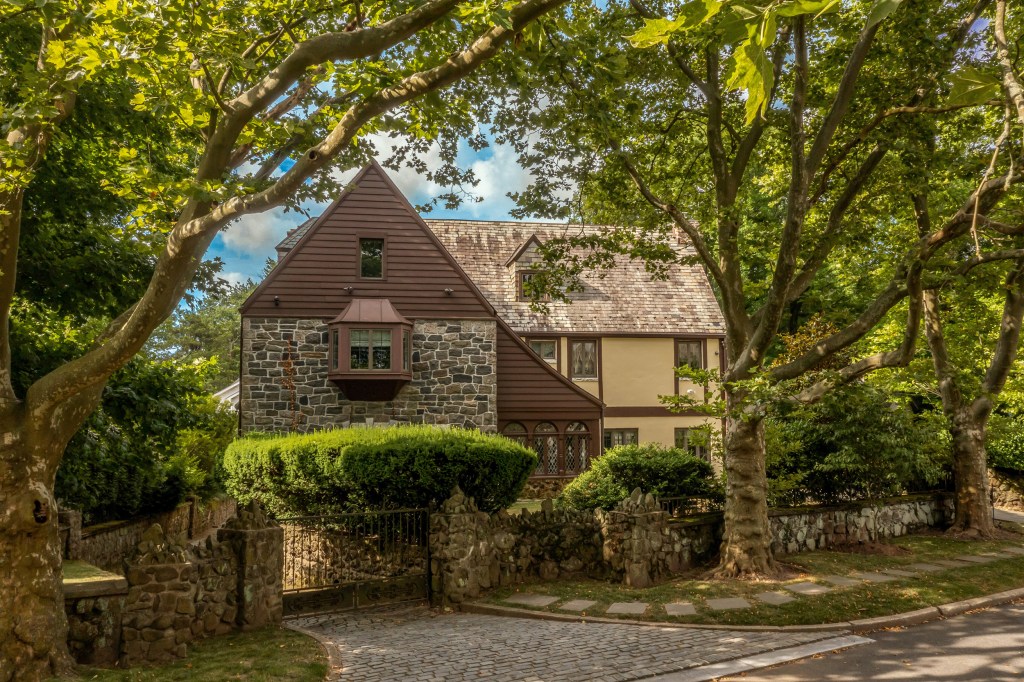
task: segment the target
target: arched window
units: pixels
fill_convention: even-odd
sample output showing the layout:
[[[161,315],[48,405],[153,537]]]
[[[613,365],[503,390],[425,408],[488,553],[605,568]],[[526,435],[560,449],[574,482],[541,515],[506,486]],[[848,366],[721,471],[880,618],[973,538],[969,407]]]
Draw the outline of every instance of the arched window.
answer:
[[[538,475],[557,475],[559,471],[559,440],[557,428],[551,422],[543,422],[536,425],[533,434],[534,449],[538,452],[539,460],[537,472]]]
[[[504,427],[502,434],[506,437],[524,446],[528,446],[528,431],[523,425],[517,422],[511,422]]]
[[[565,474],[577,474],[583,472],[588,466],[590,443],[590,435],[586,425],[581,422],[573,422],[567,426],[565,434]]]

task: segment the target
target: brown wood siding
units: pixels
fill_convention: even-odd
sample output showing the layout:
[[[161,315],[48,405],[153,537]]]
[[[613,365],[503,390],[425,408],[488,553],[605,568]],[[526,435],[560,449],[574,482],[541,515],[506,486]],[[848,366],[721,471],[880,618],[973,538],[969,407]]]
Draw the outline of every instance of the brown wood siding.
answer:
[[[374,164],[365,169],[353,181],[353,186],[311,226],[310,230],[284,258],[242,307],[245,316],[301,318],[335,317],[355,297],[387,298],[406,318],[471,319],[493,317],[492,309],[378,166]],[[358,278],[359,237],[385,238],[385,278],[371,280]],[[353,287],[350,294],[345,287]]]
[[[499,422],[536,419],[581,421],[589,422],[601,419],[602,407],[598,399],[573,385],[530,351],[523,341],[516,336],[504,323],[499,322],[497,332],[497,398]]]

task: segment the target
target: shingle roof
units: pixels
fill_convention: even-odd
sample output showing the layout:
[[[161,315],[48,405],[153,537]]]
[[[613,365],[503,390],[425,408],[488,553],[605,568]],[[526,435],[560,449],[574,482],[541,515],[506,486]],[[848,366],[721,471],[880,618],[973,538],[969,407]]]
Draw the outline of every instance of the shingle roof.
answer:
[[[315,217],[309,219],[298,226],[290,230],[285,238],[277,245],[276,250],[280,252],[286,252],[295,247],[301,237],[316,219]]]
[[[724,319],[703,269],[697,265],[671,265],[666,280],[652,280],[641,264],[622,257],[612,269],[585,278],[585,291],[571,293],[572,303],[548,302],[548,313],[533,311],[529,302],[519,302],[516,266],[508,260],[523,249],[519,257],[529,262],[530,250],[523,248],[532,236],[542,241],[565,235],[567,225],[556,223],[427,219],[426,223],[507,323],[518,333],[638,333],[668,335],[724,335]],[[293,231],[278,247],[279,251],[290,249],[307,227],[308,223]],[[679,253],[690,252],[689,248],[680,242]],[[586,227],[584,231],[599,232],[601,227]]]

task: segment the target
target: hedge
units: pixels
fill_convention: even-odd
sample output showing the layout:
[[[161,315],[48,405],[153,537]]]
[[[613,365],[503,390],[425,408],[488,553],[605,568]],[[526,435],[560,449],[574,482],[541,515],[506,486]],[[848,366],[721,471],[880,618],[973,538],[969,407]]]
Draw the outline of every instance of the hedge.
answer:
[[[700,497],[719,498],[721,494],[712,466],[706,461],[684,450],[648,443],[641,445],[625,445],[610,449],[592,463],[592,467],[568,484],[560,496],[561,503],[569,507],[581,510],[600,508],[609,509],[628,496],[635,487],[659,497]]]
[[[230,492],[243,502],[256,498],[277,516],[296,514],[328,514],[355,509],[412,508],[438,504],[447,498],[456,484],[485,511],[494,511],[507,507],[516,500],[529,475],[538,466],[536,453],[506,438],[470,430],[417,426],[398,426],[380,428],[351,428],[300,435],[274,436],[252,436],[235,441],[227,450],[223,461]]]

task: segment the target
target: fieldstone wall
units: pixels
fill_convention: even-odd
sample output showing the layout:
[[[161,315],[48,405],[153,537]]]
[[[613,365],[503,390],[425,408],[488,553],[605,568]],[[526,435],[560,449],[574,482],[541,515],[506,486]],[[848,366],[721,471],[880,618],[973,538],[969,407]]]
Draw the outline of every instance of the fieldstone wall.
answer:
[[[991,500],[994,507],[1001,509],[1024,511],[1024,478],[1013,475],[1009,472],[997,470],[989,470]]]
[[[896,537],[927,528],[948,526],[953,517],[953,500],[950,494],[935,494],[893,498],[876,502],[863,502],[839,506],[803,509],[778,509],[769,511],[773,538],[773,553],[780,555],[874,541]]]
[[[608,579],[642,589],[704,563],[718,553],[723,527],[722,513],[678,519],[661,510],[656,498],[636,490],[612,510],[579,511],[554,508],[552,500],[545,500],[538,514],[524,509],[516,516],[503,511],[491,515],[480,511],[458,488],[430,519],[430,540],[432,592],[437,603],[456,604],[477,597],[490,588],[536,579],[548,581],[584,576],[599,579]],[[933,494],[827,508],[772,510],[770,521],[775,540],[773,548],[777,555],[899,536],[927,527],[948,525],[952,512],[952,497],[947,494]]]
[[[520,498],[525,499],[553,499],[558,497],[566,486],[572,481],[574,477],[554,478],[544,477],[542,478],[529,478],[520,494]]]
[[[156,524],[145,531],[133,558],[124,567],[126,579],[112,574],[108,581],[79,581],[66,588],[65,608],[69,616],[69,645],[78,662],[134,664],[167,661],[184,656],[189,642],[238,630],[249,630],[282,621],[283,530],[267,518],[256,502],[239,511],[216,535],[197,545],[187,546],[183,535],[172,536]]]
[[[75,510],[63,510],[58,514],[65,559],[85,561],[104,570],[123,574],[125,560],[134,554],[147,529],[156,523],[170,536],[184,535],[187,539],[197,538],[222,525],[225,521],[236,513],[237,502],[229,497],[202,502],[192,498],[169,511],[132,520],[108,522],[82,528],[81,513]]]
[[[412,381],[404,386],[392,401],[354,401],[346,399],[340,389],[328,379],[328,338],[326,321],[317,319],[243,318],[243,368],[240,399],[242,432],[304,432],[346,426],[352,423],[385,422],[455,425],[487,431],[496,431],[496,322],[484,320],[418,320],[413,323]]]

